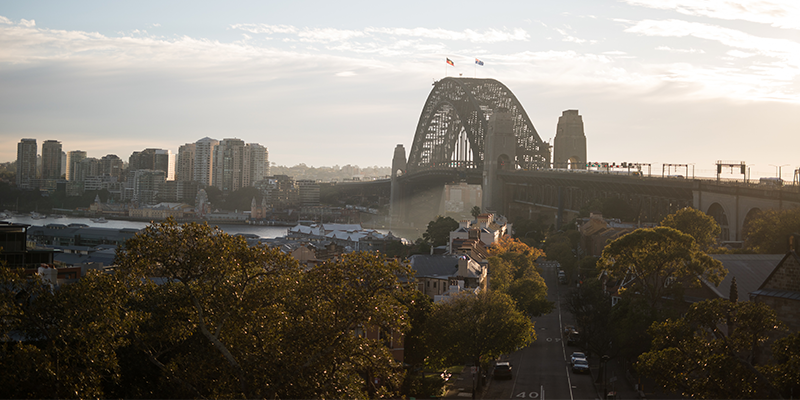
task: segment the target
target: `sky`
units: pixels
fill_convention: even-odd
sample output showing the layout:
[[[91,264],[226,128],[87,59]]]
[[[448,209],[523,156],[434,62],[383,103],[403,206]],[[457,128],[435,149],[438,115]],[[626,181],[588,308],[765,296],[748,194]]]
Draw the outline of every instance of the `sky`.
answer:
[[[749,165],[751,177],[778,175],[790,181],[800,164],[797,152],[800,123],[800,2],[793,0],[710,0],[418,1],[398,1],[168,1],[44,1],[0,2],[0,162],[15,161],[19,139],[60,140],[64,151],[83,150],[92,158],[114,153],[126,161],[132,152],[157,147],[177,153],[179,146],[205,137],[239,139],[268,146],[270,160],[278,165],[341,166],[389,166],[397,143],[410,149],[419,116],[433,82],[447,76],[494,78],[505,84],[521,102],[542,140],[553,143],[558,118],[565,109],[577,109],[583,117],[589,161],[651,163],[653,173],[713,175],[716,161]],[[687,164],[678,172],[664,164]],[[742,178],[726,169],[721,177]]]

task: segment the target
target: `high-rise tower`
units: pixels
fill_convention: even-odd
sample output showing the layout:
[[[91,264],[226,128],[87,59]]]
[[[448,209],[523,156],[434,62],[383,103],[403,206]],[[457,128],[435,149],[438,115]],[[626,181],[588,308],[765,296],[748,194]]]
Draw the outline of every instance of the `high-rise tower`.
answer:
[[[193,180],[205,186],[210,186],[214,184],[213,179],[213,170],[214,160],[213,155],[214,147],[219,144],[218,140],[207,137],[197,141],[195,144],[195,157],[193,174],[194,178]]]
[[[42,170],[41,179],[57,179],[61,177],[61,160],[62,146],[60,142],[56,140],[47,140],[43,142],[42,149]]]
[[[36,139],[21,139],[18,144],[18,148],[16,166],[17,170],[16,183],[18,187],[29,186],[31,180],[36,179],[37,153],[37,144]]]

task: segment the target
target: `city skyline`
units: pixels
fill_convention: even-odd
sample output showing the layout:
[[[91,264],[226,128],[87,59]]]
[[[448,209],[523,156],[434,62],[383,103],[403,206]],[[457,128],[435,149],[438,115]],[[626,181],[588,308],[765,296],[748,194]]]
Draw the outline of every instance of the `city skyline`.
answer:
[[[23,138],[60,141],[64,152],[83,150],[92,158],[114,153],[125,161],[134,150],[164,148],[177,154],[179,146],[204,138],[236,138],[266,146],[275,164],[388,166],[397,143],[410,148],[419,115],[433,83],[446,75],[497,79],[509,87],[525,108],[541,138],[551,143],[561,111],[576,108],[584,118],[589,161],[693,164],[699,174],[713,170],[714,161],[748,162],[753,177],[782,175],[788,181],[799,165],[790,142],[800,125],[800,9],[790,1],[752,1],[626,0],[558,3],[498,2],[489,6],[479,2],[378,4],[367,2],[237,3],[236,9],[213,3],[174,2],[165,7],[152,1],[133,4],[83,2],[67,3],[40,1],[4,4],[0,9],[0,87],[4,87],[0,112],[0,162],[15,161],[17,144]]]

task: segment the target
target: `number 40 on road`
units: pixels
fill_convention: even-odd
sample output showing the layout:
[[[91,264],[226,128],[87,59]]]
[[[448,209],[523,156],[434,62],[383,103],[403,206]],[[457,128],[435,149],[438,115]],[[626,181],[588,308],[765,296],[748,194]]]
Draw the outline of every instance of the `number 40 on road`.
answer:
[[[534,391],[535,392],[521,392],[514,397],[518,398],[527,398],[534,399],[539,398],[539,393]]]

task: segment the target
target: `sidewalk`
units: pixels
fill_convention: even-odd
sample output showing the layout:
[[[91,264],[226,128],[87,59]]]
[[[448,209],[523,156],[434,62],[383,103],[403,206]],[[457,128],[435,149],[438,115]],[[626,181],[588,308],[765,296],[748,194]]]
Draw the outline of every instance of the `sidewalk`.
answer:
[[[473,377],[470,366],[466,366],[460,374],[451,376],[450,380],[447,384],[447,389],[444,398],[458,398],[469,399],[473,398],[473,385],[477,384],[477,382],[473,381]],[[482,394],[480,391],[475,393],[474,399],[480,399]],[[479,379],[476,375],[474,379]]]
[[[610,395],[615,395],[615,397],[608,396],[609,398],[622,399],[646,399],[645,393],[637,390],[637,382],[633,381],[633,376],[628,374],[623,363],[616,359],[612,359],[607,362],[607,368],[605,377],[607,390]],[[590,369],[598,398],[603,400],[603,382],[602,369],[599,362]]]

